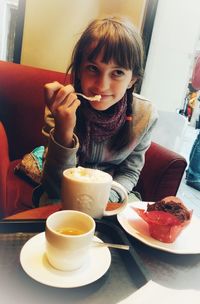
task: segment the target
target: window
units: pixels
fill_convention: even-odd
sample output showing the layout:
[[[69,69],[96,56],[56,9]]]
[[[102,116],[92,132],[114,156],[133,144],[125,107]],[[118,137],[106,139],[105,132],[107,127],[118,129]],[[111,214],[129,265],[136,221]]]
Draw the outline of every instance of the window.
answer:
[[[14,57],[14,49],[15,33],[17,17],[18,1],[19,0],[0,0],[0,52],[0,59],[8,61],[13,61]]]

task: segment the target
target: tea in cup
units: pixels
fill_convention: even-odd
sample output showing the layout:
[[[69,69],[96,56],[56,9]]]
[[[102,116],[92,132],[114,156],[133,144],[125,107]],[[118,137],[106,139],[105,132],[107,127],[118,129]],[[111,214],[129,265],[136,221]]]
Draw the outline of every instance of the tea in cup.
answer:
[[[54,213],[47,218],[46,223],[45,233],[46,243],[46,255],[49,262],[54,268],[65,271],[72,271],[77,269],[84,265],[87,261],[89,257],[89,253],[92,242],[94,237],[95,227],[95,222],[92,217],[84,213],[78,211],[70,210],[63,210]]]
[[[96,219],[100,219],[104,216],[109,216],[114,215],[122,211],[127,204],[128,200],[127,190],[121,185],[113,180],[111,175],[103,171],[95,169],[80,167],[73,168],[67,169],[63,172],[61,191],[61,198],[62,208],[65,209],[77,210],[88,214]],[[106,207],[108,202],[111,188],[117,191],[123,199],[123,202],[118,205],[120,206],[116,209],[111,211],[106,211]]]

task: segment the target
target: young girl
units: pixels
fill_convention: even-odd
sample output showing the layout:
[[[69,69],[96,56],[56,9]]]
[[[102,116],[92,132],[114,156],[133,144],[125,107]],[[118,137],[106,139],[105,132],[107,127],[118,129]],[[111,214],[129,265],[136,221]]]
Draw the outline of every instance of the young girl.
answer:
[[[145,153],[151,144],[151,131],[157,119],[157,114],[151,103],[133,92],[137,84],[141,81],[143,73],[143,50],[141,37],[130,22],[122,18],[113,17],[95,20],[89,24],[77,43],[73,52],[70,68],[72,84],[65,85],[56,81],[45,85],[45,97],[47,106],[46,115],[46,124],[43,130],[44,134],[50,138],[43,173],[42,181],[43,187],[48,194],[48,198],[60,198],[60,184],[63,170],[70,167],[80,166],[100,169],[110,173],[116,181],[122,184],[130,194],[137,182],[145,159]],[[76,94],[78,92],[90,96],[101,95],[101,100],[89,101]],[[110,201],[120,201],[118,193],[111,191]]]

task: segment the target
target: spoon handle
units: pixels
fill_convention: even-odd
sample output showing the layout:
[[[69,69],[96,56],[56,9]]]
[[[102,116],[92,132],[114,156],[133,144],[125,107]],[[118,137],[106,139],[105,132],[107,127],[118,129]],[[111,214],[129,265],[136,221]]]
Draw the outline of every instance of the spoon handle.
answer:
[[[119,249],[125,250],[129,250],[129,246],[127,245],[118,244],[108,243],[101,242],[95,241],[93,241],[94,246],[107,247]]]
[[[91,101],[100,101],[101,97],[101,95],[97,95],[89,97],[84,95],[84,94],[76,92],[76,95],[82,96],[83,98],[88,100]]]
[[[89,100],[90,100],[90,97],[88,97],[81,93],[76,92],[75,91],[76,95],[81,96],[86,99]]]

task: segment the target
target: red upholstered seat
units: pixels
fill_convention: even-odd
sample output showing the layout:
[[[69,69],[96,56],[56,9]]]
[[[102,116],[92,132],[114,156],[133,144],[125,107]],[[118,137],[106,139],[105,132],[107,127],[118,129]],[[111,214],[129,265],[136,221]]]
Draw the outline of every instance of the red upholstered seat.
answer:
[[[43,85],[48,82],[56,80],[62,82],[64,81],[64,73],[57,72],[0,61],[0,217],[5,217],[30,208],[32,204],[31,200],[32,196],[33,187],[25,181],[14,174],[14,168],[16,164],[23,155],[30,152],[36,147],[44,144],[41,130],[44,122],[43,119],[44,112]],[[183,157],[153,142],[146,154],[146,161],[136,188],[141,194],[143,200],[150,201],[154,201],[169,195],[176,195],[181,179],[187,164]]]

